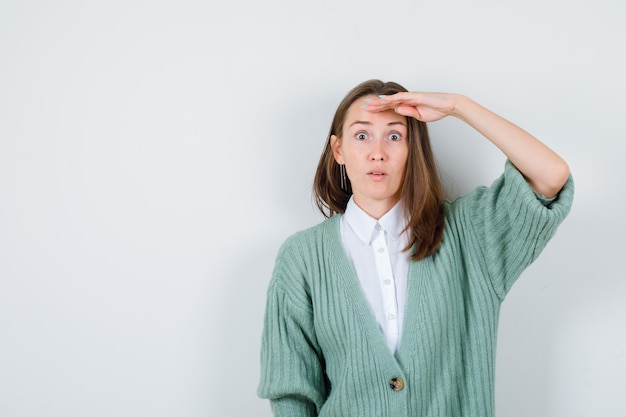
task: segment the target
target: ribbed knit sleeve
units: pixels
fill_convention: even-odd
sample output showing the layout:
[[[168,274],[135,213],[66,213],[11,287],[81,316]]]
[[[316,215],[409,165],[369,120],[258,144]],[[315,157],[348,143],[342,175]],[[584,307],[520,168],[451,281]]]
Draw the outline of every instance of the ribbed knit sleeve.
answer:
[[[486,271],[495,292],[499,298],[503,299],[515,281],[527,266],[533,262],[544,248],[570,210],[574,191],[573,181],[570,177],[556,199],[548,200],[536,194],[521,174],[510,161],[506,161],[504,174],[489,187],[479,187],[469,194],[456,200],[450,208],[456,216],[461,217],[469,245],[465,248],[472,260],[481,264],[480,270]]]
[[[306,268],[299,254],[297,235],[287,240],[279,252],[268,291],[261,352],[261,379],[258,389],[258,396],[269,399],[275,417],[295,417],[316,416],[326,397],[326,387],[324,373],[323,357],[315,335],[310,295],[304,277]]]

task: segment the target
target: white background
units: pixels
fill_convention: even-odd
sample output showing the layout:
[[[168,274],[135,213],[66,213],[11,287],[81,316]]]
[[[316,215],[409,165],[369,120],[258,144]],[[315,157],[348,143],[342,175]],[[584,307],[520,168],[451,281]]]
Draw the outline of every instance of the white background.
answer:
[[[397,81],[411,90],[451,91],[465,94],[534,133],[568,160],[577,183],[574,209],[538,261],[525,272],[502,307],[497,363],[497,411],[500,416],[618,417],[626,410],[626,287],[624,266],[624,146],[626,6],[620,0],[572,1],[316,1],[1,1],[0,6],[0,417],[113,416],[271,416],[268,403],[255,397],[259,374],[259,349],[266,290],[277,249],[288,235],[322,220],[310,198],[312,177],[337,104],[349,89],[370,77]],[[503,169],[504,156],[460,121],[449,119],[431,124],[431,134],[444,177],[452,196],[493,181]]]

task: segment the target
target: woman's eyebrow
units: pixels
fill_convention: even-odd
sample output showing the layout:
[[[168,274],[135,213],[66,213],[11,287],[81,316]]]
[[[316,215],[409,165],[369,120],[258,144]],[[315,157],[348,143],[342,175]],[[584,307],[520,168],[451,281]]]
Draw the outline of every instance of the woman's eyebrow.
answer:
[[[395,125],[401,125],[406,127],[407,125],[407,123],[403,121],[396,121],[388,123],[388,126]]]
[[[353,122],[348,126],[350,127],[359,124],[368,125],[372,125],[372,123],[368,121],[360,121],[358,120]],[[401,121],[395,121],[387,123],[387,126],[397,125],[401,125],[406,127],[407,125],[405,122]]]
[[[357,124],[372,125],[372,123],[367,121],[358,121],[358,120],[354,122],[349,125],[350,127],[355,125]]]

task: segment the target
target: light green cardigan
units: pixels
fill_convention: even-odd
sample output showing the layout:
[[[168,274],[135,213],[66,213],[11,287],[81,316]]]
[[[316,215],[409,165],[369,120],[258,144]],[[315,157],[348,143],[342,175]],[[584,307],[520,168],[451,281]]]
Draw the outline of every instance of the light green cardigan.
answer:
[[[496,341],[500,304],[517,277],[538,256],[569,211],[573,197],[573,182],[570,178],[556,201],[550,204],[537,197],[519,172],[507,161],[504,174],[489,187],[480,187],[467,195],[447,204],[447,214],[442,244],[436,255],[410,264],[405,321],[400,343],[395,356],[389,350],[361,289],[359,281],[341,243],[339,215],[290,237],[280,249],[268,291],[261,355],[261,379],[258,390],[259,397],[270,399],[275,416],[366,417],[490,417],[494,415],[494,373]],[[402,390],[391,389],[390,380],[403,381]]]

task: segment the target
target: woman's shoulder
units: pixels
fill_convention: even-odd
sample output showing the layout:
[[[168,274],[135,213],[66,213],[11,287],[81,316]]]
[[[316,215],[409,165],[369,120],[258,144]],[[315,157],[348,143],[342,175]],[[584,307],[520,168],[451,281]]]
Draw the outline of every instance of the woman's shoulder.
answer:
[[[339,220],[342,215],[335,215],[317,224],[304,229],[299,230],[288,236],[281,246],[279,253],[279,258],[286,252],[310,252],[312,248],[319,245],[323,245],[325,241],[331,241],[336,238],[340,237],[339,230]]]
[[[276,257],[272,279],[270,284],[271,288],[278,288],[289,293],[298,292],[309,287],[311,278],[310,271],[315,271],[319,269],[319,263],[328,261],[329,254],[336,249],[337,239],[340,240],[339,223],[340,216],[336,215],[313,226],[298,231],[287,237],[281,246]]]

